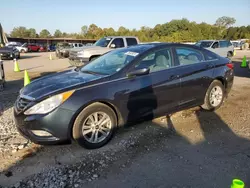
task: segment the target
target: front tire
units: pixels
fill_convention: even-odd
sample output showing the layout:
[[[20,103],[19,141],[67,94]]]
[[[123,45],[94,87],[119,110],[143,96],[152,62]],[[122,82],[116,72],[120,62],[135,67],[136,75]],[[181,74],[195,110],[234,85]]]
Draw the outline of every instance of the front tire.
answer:
[[[225,96],[225,88],[222,83],[218,80],[214,80],[210,85],[207,91],[204,99],[204,103],[201,107],[206,110],[213,111],[219,108],[223,104]]]
[[[109,107],[107,105],[100,103],[95,103],[90,105],[84,109],[82,111],[78,116],[73,126],[73,130],[72,131],[74,140],[81,146],[88,149],[94,149],[99,148],[108,143],[113,136],[117,125],[117,121],[115,112]]]
[[[227,58],[232,58],[233,56],[233,52],[229,51],[228,53],[227,51]]]

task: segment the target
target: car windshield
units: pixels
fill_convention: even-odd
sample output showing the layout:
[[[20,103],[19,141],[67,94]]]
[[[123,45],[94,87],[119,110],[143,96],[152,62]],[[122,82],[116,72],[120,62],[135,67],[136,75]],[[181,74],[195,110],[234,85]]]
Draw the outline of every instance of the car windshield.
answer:
[[[213,42],[214,41],[200,41],[198,42],[194,45],[201,47],[206,48],[210,47]]]
[[[110,42],[112,39],[113,38],[108,38],[104,37],[106,38],[102,38],[97,41],[96,42],[94,45],[94,46],[107,47]]]
[[[124,48],[126,49],[121,49],[109,52],[98,58],[81,68],[81,72],[85,72],[94,74],[111,75],[119,71],[133,60],[142,52],[147,48],[140,49],[142,48]]]

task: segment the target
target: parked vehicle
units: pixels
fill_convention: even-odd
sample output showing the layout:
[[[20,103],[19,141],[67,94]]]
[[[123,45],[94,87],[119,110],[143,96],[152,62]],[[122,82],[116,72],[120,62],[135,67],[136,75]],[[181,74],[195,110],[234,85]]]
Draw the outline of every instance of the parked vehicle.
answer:
[[[12,46],[6,46],[1,48],[0,49],[0,55],[2,59],[11,59],[20,58],[20,53],[16,47]]]
[[[50,44],[52,45],[48,45],[47,49],[48,47],[48,51],[56,51],[56,45],[54,44]]]
[[[47,52],[47,47],[44,45],[40,44],[39,47],[40,45],[39,52]]]
[[[69,59],[69,63],[74,66],[82,66],[82,65],[87,63],[108,52],[117,48],[121,48],[133,45],[137,45],[140,41],[136,38],[138,37],[126,36],[108,36],[110,37],[105,37],[98,40],[94,45],[87,47],[86,47],[70,50]]]
[[[234,48],[233,44],[230,41],[226,40],[202,40],[198,42],[194,45],[199,46],[205,48],[223,57],[226,57],[231,58],[234,54]]]
[[[22,46],[22,43],[18,42],[9,42],[4,45],[8,46]]]
[[[7,46],[9,46],[15,47],[20,53],[27,53],[28,52],[28,48],[22,45],[21,46],[15,45],[11,45],[13,44]]]
[[[29,52],[38,52],[40,50],[40,46],[37,44],[28,44],[27,47]]]
[[[56,56],[60,58],[65,58],[69,57],[69,51],[73,48],[79,48],[84,46],[83,44],[79,43],[58,43],[56,52]]]
[[[105,54],[80,68],[73,69],[35,80],[21,90],[14,107],[14,116],[19,132],[32,141],[39,144],[53,144],[74,140],[84,147],[89,148],[97,148],[106,144],[112,137],[116,128],[127,123],[150,118],[154,118],[191,107],[200,105],[207,110],[215,110],[219,108],[232,87],[234,76],[233,65],[230,59],[219,56],[214,53],[202,48],[190,45],[178,44],[155,43],[155,44],[136,45],[131,47],[118,49]]]

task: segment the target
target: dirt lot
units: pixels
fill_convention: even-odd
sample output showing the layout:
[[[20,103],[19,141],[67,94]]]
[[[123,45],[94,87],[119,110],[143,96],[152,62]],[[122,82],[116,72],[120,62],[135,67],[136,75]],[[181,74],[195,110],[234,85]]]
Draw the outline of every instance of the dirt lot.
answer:
[[[240,62],[244,54],[250,59],[250,51],[238,51],[233,60],[235,64],[235,81],[232,91],[222,107],[217,112],[202,112],[198,107],[146,122],[120,129],[113,140],[106,146],[97,150],[86,150],[74,144],[63,146],[38,146],[30,143],[24,139],[16,132],[11,115],[13,103],[23,83],[22,77],[24,73],[13,73],[13,64],[10,60],[5,62],[7,81],[8,79],[6,90],[0,94],[0,102],[4,108],[4,112],[0,119],[0,147],[1,151],[0,160],[0,186],[28,187],[150,187],[187,188],[191,187],[198,188],[223,188],[229,187],[233,178],[241,178],[250,188],[250,71],[240,68]],[[20,60],[20,69],[28,69],[31,77],[35,77],[67,68],[69,65],[65,59],[49,61],[47,53],[33,53],[24,55],[30,58],[24,58]]]

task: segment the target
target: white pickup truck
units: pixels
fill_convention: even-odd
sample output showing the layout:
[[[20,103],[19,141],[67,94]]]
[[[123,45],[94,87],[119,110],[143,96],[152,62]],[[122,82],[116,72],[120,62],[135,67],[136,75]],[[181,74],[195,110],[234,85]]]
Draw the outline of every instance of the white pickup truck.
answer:
[[[99,39],[94,45],[90,46],[87,46],[79,48],[71,49],[69,53],[69,63],[74,66],[80,66],[85,64],[108,52],[117,48],[121,48],[133,45],[137,45],[139,42],[138,38],[133,36],[109,36]]]

